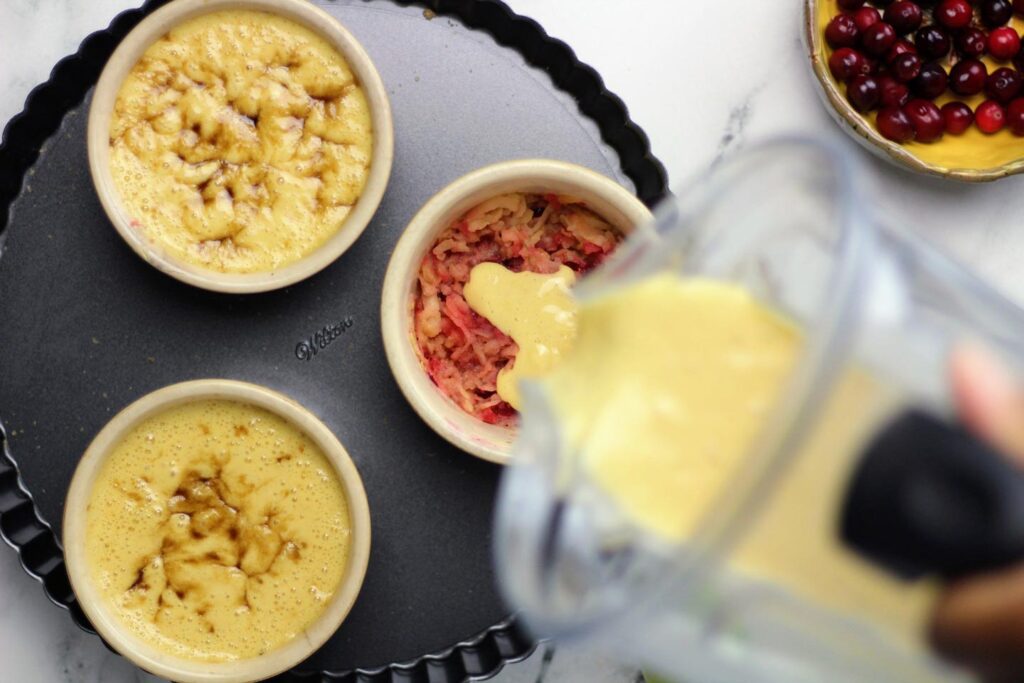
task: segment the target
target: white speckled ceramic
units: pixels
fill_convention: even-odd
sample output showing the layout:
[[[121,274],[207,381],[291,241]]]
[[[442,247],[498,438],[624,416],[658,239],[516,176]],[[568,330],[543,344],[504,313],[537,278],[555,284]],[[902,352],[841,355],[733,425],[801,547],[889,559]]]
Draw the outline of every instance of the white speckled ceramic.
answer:
[[[88,131],[88,153],[92,178],[103,207],[117,231],[133,250],[154,267],[179,280],[204,289],[234,293],[251,293],[281,288],[311,276],[331,264],[353,244],[370,222],[382,198],[390,175],[393,157],[393,124],[388,96],[377,70],[361,45],[335,18],[305,0],[175,0],[150,15],[128,34],[108,61],[97,84],[89,112]],[[131,217],[124,208],[109,168],[109,129],[114,104],[122,82],[147,48],[172,27],[203,14],[228,9],[246,9],[274,13],[306,26],[322,36],[343,55],[363,88],[370,106],[374,139],[370,170],[363,193],[337,233],[311,254],[276,271],[242,274],[221,273],[184,262],[171,256],[131,226]]]
[[[268,678],[293,667],[316,651],[339,627],[353,606],[362,585],[369,559],[371,532],[369,507],[361,478],[346,450],[329,429],[314,415],[290,398],[261,386],[232,380],[208,379],[174,384],[146,395],[125,408],[102,429],[89,446],[75,471],[65,504],[63,538],[68,575],[78,601],[89,620],[109,645],[147,672],[182,683],[240,683]],[[109,452],[140,421],[182,403],[211,399],[227,399],[251,404],[279,415],[306,433],[321,449],[336,471],[348,502],[351,528],[351,548],[342,582],[319,618],[297,638],[261,656],[232,662],[213,663],[189,660],[163,653],[125,629],[115,614],[111,613],[92,581],[85,552],[86,510],[93,485]]]
[[[413,328],[412,309],[419,265],[441,230],[473,206],[493,196],[513,192],[569,194],[583,199],[589,207],[622,232],[628,233],[637,225],[650,220],[651,214],[642,202],[615,181],[581,166],[559,161],[534,159],[504,162],[485,167],[461,177],[440,191],[426,203],[409,223],[394,251],[384,281],[381,310],[383,340],[391,370],[407,400],[426,423],[450,443],[475,456],[498,463],[507,462],[515,429],[487,424],[466,413],[440,392],[424,370]]]

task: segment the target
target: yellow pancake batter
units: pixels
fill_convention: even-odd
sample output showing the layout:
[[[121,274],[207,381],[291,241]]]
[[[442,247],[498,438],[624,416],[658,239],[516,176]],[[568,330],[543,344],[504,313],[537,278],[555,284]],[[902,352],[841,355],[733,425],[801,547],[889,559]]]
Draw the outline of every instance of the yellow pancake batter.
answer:
[[[102,468],[90,493],[86,523],[86,555],[92,579],[113,613],[137,636],[163,652],[188,659],[216,662],[258,656],[293,639],[319,617],[341,582],[350,546],[350,525],[347,503],[338,476],[318,446],[301,431],[277,415],[251,405],[225,400],[210,400],[177,406],[143,421],[117,445]]]
[[[518,385],[519,379],[540,377],[553,369],[571,347],[576,331],[576,303],[570,291],[576,279],[574,272],[563,264],[556,273],[550,275],[530,272],[515,273],[500,264],[485,261],[472,269],[463,293],[469,306],[516,342],[519,348],[515,359],[500,371],[497,380],[497,394],[518,411],[522,406]]]
[[[734,477],[745,470],[802,351],[802,336],[789,322],[763,306],[739,285],[664,273],[584,303],[579,313],[579,328],[573,351],[542,381],[557,412],[568,449],[580,455],[585,472],[614,498],[625,515],[667,542],[685,541],[708,519],[723,513]],[[751,577],[761,578],[841,612],[892,625],[912,640],[920,634],[932,595],[930,586],[899,581],[842,547],[838,538],[838,515],[849,472],[864,440],[897,406],[900,398],[863,371],[849,371],[839,383],[789,467],[775,484],[770,498],[752,512],[743,535],[727,560],[730,567]]]
[[[136,228],[171,256],[194,265],[226,273],[270,272],[309,255],[340,229],[367,180],[372,149],[371,116],[365,95],[344,58],[321,37],[301,25],[276,15],[246,10],[213,12],[187,21],[148,48],[122,85],[113,111],[110,130],[111,173]]]

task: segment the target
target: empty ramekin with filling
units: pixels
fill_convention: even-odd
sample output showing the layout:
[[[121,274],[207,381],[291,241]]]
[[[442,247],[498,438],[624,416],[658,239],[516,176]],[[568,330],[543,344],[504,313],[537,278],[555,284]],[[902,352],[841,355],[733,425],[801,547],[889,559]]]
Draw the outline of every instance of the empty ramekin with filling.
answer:
[[[178,383],[141,397],[113,418],[90,443],[72,479],[65,506],[63,536],[66,566],[75,595],[89,621],[109,645],[146,671],[174,681],[223,683],[262,680],[291,668],[312,654],[337,630],[355,602],[367,569],[371,536],[369,508],[360,476],[344,447],[321,421],[294,401],[267,388],[236,381],[212,379]]]
[[[88,151],[92,178],[103,207],[115,228],[135,252],[161,271],[191,285],[215,291],[243,293],[278,289],[313,275],[337,259],[363,232],[381,201],[390,173],[393,154],[392,118],[387,93],[377,71],[363,47],[337,20],[305,0],[176,0],[151,14],[129,33],[110,58],[95,89],[88,120]]]
[[[648,222],[652,216],[642,202],[615,181],[586,168],[561,161],[530,159],[497,163],[462,176],[431,198],[409,223],[394,251],[385,276],[381,307],[383,341],[390,367],[402,392],[420,417],[441,436],[466,452],[497,463],[506,463],[516,433],[519,378],[540,377],[571,345],[575,330],[575,307],[570,291],[576,280],[604,261],[635,226]]]

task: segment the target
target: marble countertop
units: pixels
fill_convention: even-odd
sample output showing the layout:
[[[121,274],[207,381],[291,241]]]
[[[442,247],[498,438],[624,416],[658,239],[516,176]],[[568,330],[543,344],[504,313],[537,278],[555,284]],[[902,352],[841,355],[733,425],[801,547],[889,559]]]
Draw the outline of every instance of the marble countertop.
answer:
[[[515,11],[535,19],[552,35],[568,42],[582,60],[597,68],[609,88],[627,103],[634,119],[649,134],[654,152],[665,163],[677,192],[719,158],[752,142],[781,132],[820,135],[841,139],[849,154],[868,156],[838,130],[817,98],[799,36],[801,3],[746,0],[702,4],[699,16],[693,12],[693,3],[663,0],[506,0]],[[871,158],[878,209],[891,223],[916,231],[949,250],[1018,303],[1024,303],[1024,278],[1018,257],[1024,257],[1024,227],[1015,210],[1024,178],[1018,177],[983,186],[957,185],[911,175]],[[75,628],[66,614],[49,603],[39,585],[22,571],[13,552],[0,545],[0,681],[32,680],[117,683],[152,679],[105,649],[98,639]],[[0,5],[0,126],[20,110],[29,89],[46,78],[51,66],[94,30],[104,28],[116,13],[137,4],[137,0],[4,0]],[[575,682],[631,682],[637,674],[587,653],[559,650],[547,680]],[[536,679],[541,657],[536,656],[501,673],[499,683],[525,683]]]

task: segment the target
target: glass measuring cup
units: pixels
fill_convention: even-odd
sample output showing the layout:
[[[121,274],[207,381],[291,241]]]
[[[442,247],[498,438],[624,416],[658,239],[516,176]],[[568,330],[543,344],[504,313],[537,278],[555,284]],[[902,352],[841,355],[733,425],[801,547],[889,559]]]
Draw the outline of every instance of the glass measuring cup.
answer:
[[[717,168],[705,182],[659,209],[654,225],[637,231],[610,262],[576,289],[584,306],[663,270],[738,283],[802,330],[801,358],[748,454],[702,513],[693,533],[680,543],[660,537],[631,519],[586,470],[585,444],[568,444],[543,381],[524,386],[525,410],[513,461],[503,477],[498,506],[495,543],[499,580],[509,600],[538,635],[590,640],[638,663],[686,681],[949,681],[966,676],[930,655],[924,636],[939,578],[996,566],[1024,556],[1024,485],[1019,472],[956,426],[949,375],[949,355],[963,343],[983,343],[1017,368],[1024,343],[1024,314],[955,263],[912,236],[885,227],[874,217],[857,181],[861,171],[836,148],[797,139],[761,146]]]

